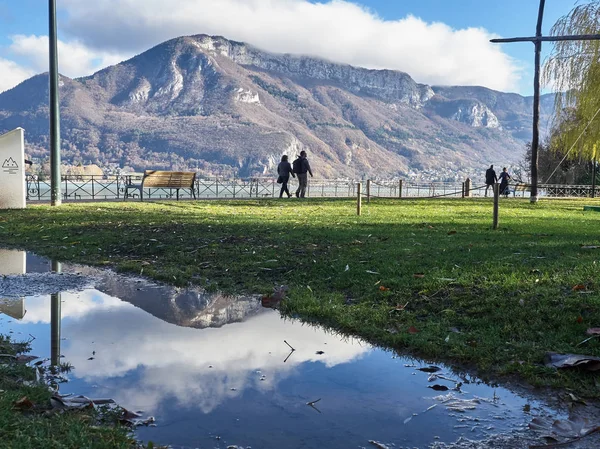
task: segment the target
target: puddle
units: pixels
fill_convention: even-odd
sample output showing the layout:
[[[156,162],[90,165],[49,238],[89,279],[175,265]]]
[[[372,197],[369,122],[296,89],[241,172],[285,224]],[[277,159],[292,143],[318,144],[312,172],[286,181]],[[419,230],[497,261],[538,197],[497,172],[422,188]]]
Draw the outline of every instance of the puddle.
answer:
[[[276,311],[262,308],[256,298],[234,298],[158,285],[104,271],[78,266],[59,265],[23,252],[0,250],[0,303],[0,333],[10,333],[15,340],[27,340],[34,336],[32,355],[70,363],[75,368],[65,375],[69,381],[60,385],[60,392],[115,399],[122,407],[156,417],[156,427],[138,428],[137,437],[178,448],[226,448],[231,445],[256,448],[345,448],[376,447],[370,440],[392,448],[426,448],[437,442],[456,442],[459,438],[482,439],[523,430],[535,415],[561,416],[542,403],[513,393],[506,389],[490,387],[472,378],[461,378],[440,364],[442,378],[430,379],[431,373],[417,370],[430,364],[399,357],[358,340],[345,338],[297,321],[281,319]],[[453,379],[463,383],[460,391],[433,391],[433,384],[454,388]],[[65,290],[48,294],[48,285]],[[26,295],[14,290],[18,282]],[[48,274],[54,268],[63,274]]]

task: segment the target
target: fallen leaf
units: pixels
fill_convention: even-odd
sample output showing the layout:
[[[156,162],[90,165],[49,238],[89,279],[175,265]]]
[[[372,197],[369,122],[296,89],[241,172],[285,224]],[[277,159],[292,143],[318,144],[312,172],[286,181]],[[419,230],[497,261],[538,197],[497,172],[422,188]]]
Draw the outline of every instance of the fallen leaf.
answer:
[[[380,287],[379,285],[379,290],[382,291],[389,291],[390,289],[382,285]]]
[[[456,230],[452,230],[448,232],[448,235],[453,235],[457,233],[457,232]]]
[[[424,278],[424,273],[414,273],[413,276],[415,278]]]
[[[590,328],[586,331],[587,335],[600,335],[600,328]]]
[[[406,307],[408,304],[408,302],[403,305],[399,304],[396,305],[395,310],[400,311],[404,311]]]
[[[416,327],[412,326],[410,326],[408,330],[409,333],[411,334],[415,334],[419,332],[419,331]]]
[[[582,316],[578,316],[576,320],[579,324],[583,323],[583,321],[584,321]]]
[[[574,286],[573,286],[572,290],[575,291],[585,290],[586,288],[586,286],[582,284],[578,284]]]
[[[349,265],[346,265],[345,270],[345,271],[349,271],[350,269]]]
[[[544,357],[544,362],[545,366],[559,369],[562,368],[582,368],[588,371],[600,371],[600,358],[596,357],[572,354],[563,354],[548,352]]]
[[[27,398],[29,397],[24,396],[18,400],[13,403],[13,405],[17,408],[25,410],[25,409],[29,409],[33,408],[34,404]]]

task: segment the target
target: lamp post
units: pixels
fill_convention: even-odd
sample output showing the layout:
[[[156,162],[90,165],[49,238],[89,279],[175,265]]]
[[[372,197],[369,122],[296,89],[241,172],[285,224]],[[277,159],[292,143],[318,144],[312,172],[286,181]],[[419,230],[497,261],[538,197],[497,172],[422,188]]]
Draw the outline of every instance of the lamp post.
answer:
[[[57,47],[56,3],[56,0],[49,0],[49,107],[50,129],[50,153],[51,175],[51,206],[58,206],[62,204],[61,191],[61,169],[60,146],[60,119],[59,96],[58,54]]]

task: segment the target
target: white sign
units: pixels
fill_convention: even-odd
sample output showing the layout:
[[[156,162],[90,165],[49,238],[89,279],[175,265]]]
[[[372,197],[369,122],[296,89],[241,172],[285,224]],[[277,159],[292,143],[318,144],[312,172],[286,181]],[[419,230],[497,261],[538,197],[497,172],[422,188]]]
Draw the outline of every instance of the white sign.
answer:
[[[26,189],[24,159],[24,131],[21,127],[10,132],[0,136],[0,209],[18,209],[26,207]]]

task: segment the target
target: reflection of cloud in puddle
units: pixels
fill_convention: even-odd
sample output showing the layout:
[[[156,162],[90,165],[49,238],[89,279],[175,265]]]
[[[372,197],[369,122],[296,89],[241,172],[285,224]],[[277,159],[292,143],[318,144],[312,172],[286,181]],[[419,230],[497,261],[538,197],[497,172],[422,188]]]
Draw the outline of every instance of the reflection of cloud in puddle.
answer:
[[[62,334],[69,339],[63,343],[63,352],[75,367],[74,375],[91,383],[106,384],[108,389],[104,392],[124,405],[145,407],[147,411],[155,410],[161,401],[173,397],[180,406],[199,407],[207,414],[227,398],[238,396],[247,387],[266,391],[274,388],[278,381],[294,372],[294,368],[304,362],[321,362],[329,367],[352,361],[371,348],[366,344],[356,341],[349,341],[318,328],[282,320],[276,311],[266,311],[239,323],[228,324],[220,328],[194,329],[169,324],[129,304],[90,289],[77,294],[62,293],[63,320]],[[46,298],[31,305],[30,321],[49,321],[49,304]],[[290,352],[284,339],[297,349],[287,361],[283,362]],[[87,360],[93,351],[97,351],[93,361]],[[321,356],[315,353],[319,350],[326,351]]]
[[[120,309],[126,307],[130,307],[130,305],[121,301],[120,299],[104,295],[96,291],[88,290],[78,293],[62,293],[61,298],[62,302],[61,313],[63,320],[67,318],[75,319],[85,317],[91,313],[95,313],[101,310],[107,310]],[[22,321],[24,323],[50,323],[50,296],[33,296],[25,299],[25,307],[27,312]]]

